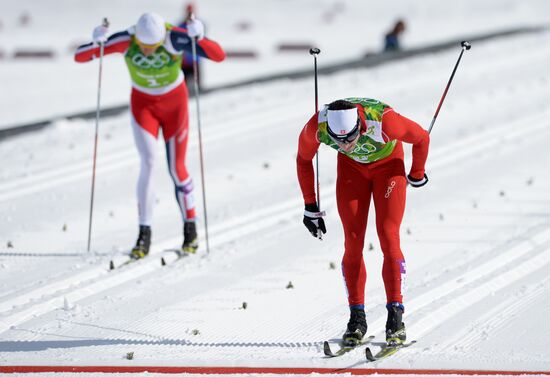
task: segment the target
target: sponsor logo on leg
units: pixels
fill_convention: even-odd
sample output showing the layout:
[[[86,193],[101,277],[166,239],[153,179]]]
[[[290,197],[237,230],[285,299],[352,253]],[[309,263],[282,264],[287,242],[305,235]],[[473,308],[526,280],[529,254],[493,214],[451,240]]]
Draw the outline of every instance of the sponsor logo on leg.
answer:
[[[396,183],[393,179],[388,186],[385,194],[385,198],[388,199],[390,196],[392,192],[394,187],[396,186]]]

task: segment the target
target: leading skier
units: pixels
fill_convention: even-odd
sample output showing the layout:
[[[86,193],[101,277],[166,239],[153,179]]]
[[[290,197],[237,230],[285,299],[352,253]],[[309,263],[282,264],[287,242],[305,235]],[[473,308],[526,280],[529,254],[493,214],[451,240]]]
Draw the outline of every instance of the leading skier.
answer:
[[[77,62],[87,62],[100,56],[100,44],[104,44],[104,54],[123,53],[132,81],[132,88],[130,104],[131,112],[131,121],[135,143],[141,157],[141,165],[137,188],[139,219],[139,233],[136,245],[130,254],[135,258],[143,258],[148,254],[151,242],[152,213],[154,198],[152,175],[156,154],[156,141],[161,127],[165,143],[169,170],[175,186],[176,197],[184,223],[182,251],[193,253],[197,250],[198,244],[193,183],[185,164],[189,130],[188,105],[188,92],[181,69],[182,53],[192,53],[192,39],[196,37],[196,51],[199,56],[218,62],[224,61],[225,55],[223,49],[215,42],[205,37],[203,24],[195,19],[188,21],[186,29],[175,27],[165,22],[163,18],[155,13],[150,12],[142,15],[135,24],[126,30],[114,33],[107,38],[108,30],[106,26],[97,26],[93,32],[93,42],[78,47],[74,57]]]
[[[321,142],[338,151],[337,165],[336,197],[338,210],[344,232],[344,253],[342,263],[343,274],[348,295],[350,318],[343,336],[344,345],[353,347],[361,341],[367,330],[364,297],[366,272],[363,256],[364,241],[370,202],[374,201],[377,232],[384,258],[382,273],[386,292],[387,304],[386,341],[392,346],[406,341],[405,325],[402,320],[404,309],[402,291],[406,273],[405,260],[400,247],[400,225],[404,214],[407,183],[414,187],[424,186],[429,180],[424,170],[429,148],[429,133],[416,123],[397,113],[389,106],[377,100],[365,98],[347,98],[334,101],[312,116],[303,129],[299,137],[297,160],[297,174],[305,205],[303,223],[314,237],[320,238],[327,231],[323,219],[324,213],[319,210],[314,187],[314,172],[312,160]],[[412,144],[412,165],[409,174],[405,174],[403,142]]]

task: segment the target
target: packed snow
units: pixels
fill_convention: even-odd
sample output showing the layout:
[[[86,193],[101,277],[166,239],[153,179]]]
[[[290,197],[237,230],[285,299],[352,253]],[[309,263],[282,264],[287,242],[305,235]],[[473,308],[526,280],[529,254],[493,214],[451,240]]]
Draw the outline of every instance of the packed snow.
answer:
[[[129,113],[101,119],[91,253],[86,253],[94,127],[94,121],[60,120],[44,130],[0,141],[0,365],[55,365],[361,368],[550,371],[549,323],[543,319],[550,315],[550,155],[546,152],[550,134],[550,31],[475,43],[465,54],[433,130],[427,167],[430,183],[421,189],[409,189],[401,237],[408,268],[405,318],[408,338],[418,343],[385,360],[367,364],[361,349],[334,360],[324,357],[321,343],[341,337],[348,319],[346,294],[339,266],[343,251],[343,235],[335,204],[336,154],[327,148],[320,147],[321,193],[328,231],[322,242],[313,238],[302,225],[303,204],[295,172],[298,133],[314,111],[313,79],[283,80],[201,95],[210,253],[205,250],[195,105],[190,101],[191,137],[187,162],[195,181],[202,244],[198,254],[177,260],[169,250],[182,244],[182,227],[161,143],[158,149],[162,162],[155,173],[156,198],[152,254],[142,261],[120,267],[138,232],[135,192],[139,164],[132,138]],[[389,4],[352,1],[284,1],[238,2],[211,1],[197,4],[212,37],[230,50],[246,46],[261,52],[258,60],[205,63],[207,87],[269,73],[312,66],[308,53],[283,55],[274,51],[281,41],[311,42],[322,47],[319,64],[357,57],[369,49],[380,49],[380,37],[397,17],[406,17],[409,26],[403,43],[408,47],[499,29],[550,22],[550,4],[544,1],[394,1]],[[75,40],[85,40],[101,16],[110,16],[113,30],[130,25],[150,3],[111,1],[95,2],[22,2],[0,5],[0,49],[11,51],[20,45],[52,47],[64,53],[50,62],[0,60],[2,125],[13,125],[94,108],[98,64],[75,64],[66,48]],[[366,69],[356,69],[319,77],[320,104],[351,95],[378,98],[427,128],[461,48]],[[385,295],[381,277],[382,257],[371,210],[364,253],[368,274],[366,297],[368,332],[376,336],[372,349],[379,349],[384,339]],[[103,104],[112,105],[126,102],[130,85],[120,56],[105,59]],[[158,0],[155,11],[177,20],[181,6]],[[32,15],[30,28],[18,30],[14,22],[25,9]],[[234,26],[245,20],[254,25],[247,35]],[[118,268],[109,271],[110,260]]]
[[[322,49],[319,64],[328,64],[360,58],[366,54],[379,52],[383,47],[383,35],[390,30],[397,19],[404,18],[407,28],[402,39],[403,47],[408,48],[517,27],[544,25],[550,23],[547,0],[468,0],[445,2],[434,0],[390,0],[379,2],[352,0],[231,0],[204,0],[195,2],[197,17],[203,19],[207,28],[207,36],[219,42],[229,52],[240,53],[252,52],[256,58],[229,58],[222,64],[204,64],[204,87],[212,87],[271,74],[311,67],[311,57],[303,51],[281,50],[282,45],[296,46],[313,45]],[[122,30],[135,23],[140,14],[146,11],[155,11],[176,24],[183,16],[185,2],[158,0],[153,4],[147,0],[122,1],[104,0],[89,1],[77,0],[19,0],[0,2],[0,105],[0,128],[41,121],[79,112],[95,110],[97,90],[97,64],[74,64],[73,56],[76,46],[90,41],[93,28],[105,17],[109,18],[112,32]],[[130,81],[123,59],[114,55],[106,58],[103,76],[102,102],[106,107],[127,104]],[[45,51],[52,51],[53,59],[12,59],[13,55],[19,51]]]

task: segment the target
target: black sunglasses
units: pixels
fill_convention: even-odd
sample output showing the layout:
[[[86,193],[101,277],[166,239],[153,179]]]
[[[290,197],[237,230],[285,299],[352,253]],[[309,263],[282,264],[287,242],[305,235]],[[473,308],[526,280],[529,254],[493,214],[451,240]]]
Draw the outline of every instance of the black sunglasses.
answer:
[[[335,141],[339,143],[347,144],[353,142],[356,138],[360,130],[360,120],[358,117],[355,127],[348,133],[344,135],[338,135],[333,132],[330,128],[330,126],[327,126],[327,131],[330,137]]]

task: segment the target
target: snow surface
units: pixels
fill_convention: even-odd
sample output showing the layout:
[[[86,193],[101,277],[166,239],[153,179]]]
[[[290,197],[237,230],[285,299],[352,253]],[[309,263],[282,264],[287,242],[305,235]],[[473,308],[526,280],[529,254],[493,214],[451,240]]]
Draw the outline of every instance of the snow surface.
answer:
[[[329,230],[322,243],[312,238],[301,224],[302,200],[295,174],[297,136],[314,109],[312,79],[285,80],[204,95],[201,101],[211,251],[178,260],[164,250],[181,244],[181,223],[163,158],[156,171],[157,197],[153,233],[153,252],[146,260],[109,272],[109,260],[119,263],[136,239],[137,211],[134,194],[139,165],[126,113],[101,120],[92,248],[93,253],[85,253],[94,121],[59,121],[49,129],[0,142],[0,365],[133,365],[473,369],[550,371],[550,351],[548,344],[550,305],[550,155],[546,152],[550,134],[550,32],[477,43],[465,55],[433,131],[428,167],[429,185],[419,190],[410,189],[402,231],[402,247],[407,258],[408,288],[405,299],[408,336],[419,343],[386,360],[366,365],[359,350],[336,360],[322,356],[322,341],[340,338],[349,315],[339,266],[344,243],[334,200],[336,155],[325,147],[320,152],[322,198]],[[374,68],[347,71],[319,78],[320,104],[345,96],[369,96],[390,103],[396,110],[427,127],[458,54],[458,50],[424,56]],[[68,56],[58,59],[52,75],[47,74],[53,63],[27,63],[47,75],[36,82],[29,67],[16,86],[5,92],[4,80],[20,63],[2,61],[2,123],[13,114],[33,120],[94,105],[96,65],[74,65]],[[533,23],[550,16],[550,3],[539,1],[466,1],[444,5],[457,10],[448,16],[436,0],[419,3],[396,1],[410,18],[409,45],[464,34],[464,16],[470,13],[468,34],[497,27]],[[266,48],[279,39],[270,33],[277,28],[283,36],[298,20],[314,28],[320,18],[308,17],[313,8],[318,16],[337,2],[267,1],[261,6],[242,1],[224,11],[237,12],[240,3],[249,5],[251,17],[259,29],[262,17],[273,20],[261,35],[249,36],[251,45]],[[369,221],[365,253],[368,274],[366,297],[369,332],[376,335],[375,350],[383,339],[385,298],[381,275],[382,258],[373,221]],[[141,11],[140,2],[125,14],[121,1],[111,1],[79,10],[67,0],[63,19],[76,38],[85,34],[103,14],[113,14],[113,27],[131,22]],[[232,48],[236,38],[223,30],[222,2],[200,3],[213,36]],[[327,39],[322,62],[340,58],[338,47],[349,57],[355,56],[334,34],[343,22],[318,28]],[[127,79],[112,79],[118,59],[108,60],[105,85],[113,89],[112,103],[125,101],[128,91]],[[193,175],[201,215],[197,133],[194,121],[187,163]],[[41,26],[55,10],[46,2],[22,1],[8,6],[14,16],[27,5],[43,16],[34,18]],[[208,76],[219,83],[236,79],[237,61],[210,65]],[[50,80],[60,72],[68,72],[63,88],[73,93],[69,102],[53,91]],[[49,96],[47,104],[26,105],[24,115],[16,109],[26,95]],[[50,27],[40,38],[63,49],[59,39],[69,34]],[[242,77],[282,69],[275,59],[257,71],[241,68]],[[364,2],[343,2],[346,15],[366,13]],[[158,12],[168,15],[173,3],[158,2]],[[287,14],[291,3],[294,10],[282,26],[275,12]],[[10,30],[2,4],[3,37]],[[398,14],[389,12],[376,34]],[[194,102],[190,103],[191,119],[196,119]],[[125,360],[126,353],[134,352],[134,360]],[[302,57],[304,66],[311,63],[310,56]],[[248,14],[241,11],[235,22]]]
[[[257,59],[229,59],[222,64],[203,64],[205,87],[211,87],[278,72],[284,72],[311,67],[311,57],[305,52],[280,52],[280,44],[315,45],[322,49],[318,64],[327,64],[361,57],[368,53],[380,51],[383,46],[382,37],[399,18],[405,18],[408,27],[401,43],[407,48],[511,28],[550,23],[549,5],[547,0],[472,0],[450,1],[427,0],[421,1],[402,0],[370,1],[348,0],[231,0],[205,0],[197,2],[197,15],[207,23],[207,35],[218,42],[229,52],[250,51],[257,53]],[[73,64],[73,51],[79,44],[89,42],[92,29],[105,17],[109,17],[112,31],[122,30],[135,23],[140,14],[148,10],[156,11],[169,21],[176,22],[182,17],[184,2],[169,0],[97,0],[93,1],[75,0],[5,0],[0,3],[0,55],[4,54],[4,59],[0,59],[0,114],[0,128],[13,126],[95,109],[97,85],[97,64]],[[102,96],[104,106],[124,105],[128,100],[129,76],[121,57],[111,56],[105,60]],[[29,60],[11,60],[12,54],[21,49],[32,50],[53,50],[55,59]],[[27,25],[21,25],[20,18],[26,14],[31,18]]]

